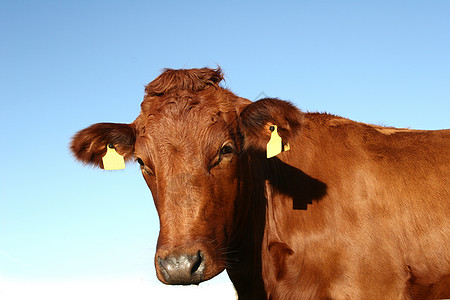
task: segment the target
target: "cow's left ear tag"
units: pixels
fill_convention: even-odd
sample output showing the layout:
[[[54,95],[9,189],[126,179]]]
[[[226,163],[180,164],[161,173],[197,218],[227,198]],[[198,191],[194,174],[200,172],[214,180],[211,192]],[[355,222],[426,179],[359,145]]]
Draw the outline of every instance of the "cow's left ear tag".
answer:
[[[271,127],[270,125],[271,137],[267,145],[267,158],[270,158],[275,156],[284,151],[286,151],[290,150],[290,148],[289,143],[285,144],[284,145],[282,139],[279,135],[277,131],[277,125],[272,125]]]
[[[106,155],[102,157],[103,165],[105,170],[116,170],[125,169],[125,164],[123,156],[117,153],[113,144],[109,144],[106,146],[107,150]]]
[[[277,127],[276,125],[272,125],[271,127],[270,125],[271,137],[267,145],[267,158],[270,158],[275,156],[282,152],[282,148],[283,148],[282,144],[282,140],[277,131]]]

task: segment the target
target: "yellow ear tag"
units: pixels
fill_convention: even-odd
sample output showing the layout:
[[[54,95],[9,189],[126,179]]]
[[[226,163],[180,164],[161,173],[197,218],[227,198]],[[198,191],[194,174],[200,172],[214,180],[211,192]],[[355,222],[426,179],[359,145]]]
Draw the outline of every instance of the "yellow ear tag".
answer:
[[[271,127],[270,125],[270,130],[272,131],[270,140],[267,144],[267,158],[270,158],[275,156],[284,151],[286,151],[290,150],[290,148],[289,144],[283,145],[283,144],[282,140],[277,131],[277,127],[276,125],[272,125]]]
[[[103,165],[105,170],[116,170],[125,169],[125,164],[123,156],[117,153],[115,149],[113,144],[108,144],[106,148],[107,148],[107,152],[106,152],[105,156],[102,157]]]
[[[271,132],[272,131],[270,140],[267,144],[267,158],[270,158],[275,156],[282,152],[282,140],[277,131],[277,126],[273,124],[270,128]]]

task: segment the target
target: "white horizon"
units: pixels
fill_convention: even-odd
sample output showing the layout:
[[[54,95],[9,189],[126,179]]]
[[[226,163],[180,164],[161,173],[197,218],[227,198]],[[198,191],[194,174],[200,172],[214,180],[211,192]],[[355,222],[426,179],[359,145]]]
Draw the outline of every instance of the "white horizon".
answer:
[[[60,279],[13,279],[0,277],[0,299],[5,300],[30,300],[28,299],[65,300],[95,300],[99,299],[118,300],[134,300],[155,299],[155,297],[161,297],[161,299],[178,299],[182,298],[189,299],[193,298],[198,299],[210,299],[213,294],[215,300],[228,300],[237,298],[233,285],[229,282],[205,282],[197,286],[168,286],[151,282],[142,278],[115,278],[111,279],[99,278],[90,278]]]

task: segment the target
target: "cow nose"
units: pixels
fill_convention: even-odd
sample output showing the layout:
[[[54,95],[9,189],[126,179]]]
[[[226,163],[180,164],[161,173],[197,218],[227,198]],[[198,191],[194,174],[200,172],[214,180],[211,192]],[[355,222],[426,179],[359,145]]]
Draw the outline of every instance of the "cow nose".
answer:
[[[164,279],[167,284],[181,284],[179,285],[197,284],[201,282],[204,274],[205,269],[205,265],[203,253],[200,251],[193,255],[183,254],[175,256],[173,255],[169,255],[164,258],[158,257],[158,262],[160,269],[162,276],[163,274]]]

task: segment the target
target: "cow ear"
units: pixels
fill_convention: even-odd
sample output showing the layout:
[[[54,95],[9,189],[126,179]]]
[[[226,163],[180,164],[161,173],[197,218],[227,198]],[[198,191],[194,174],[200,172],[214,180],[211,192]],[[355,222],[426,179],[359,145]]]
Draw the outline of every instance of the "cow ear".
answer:
[[[303,118],[303,113],[291,103],[282,100],[271,98],[264,98],[248,105],[240,112],[240,127],[244,137],[244,145],[245,149],[251,148],[262,151],[265,151],[275,125],[284,145],[288,145],[295,137],[299,132]]]
[[[102,158],[106,154],[108,145],[116,150],[116,152],[122,156],[125,161],[134,157],[134,148],[136,137],[134,124],[106,123],[98,123],[84,129],[75,134],[71,143],[70,148],[76,159],[86,164],[93,165],[97,167],[104,168]]]

